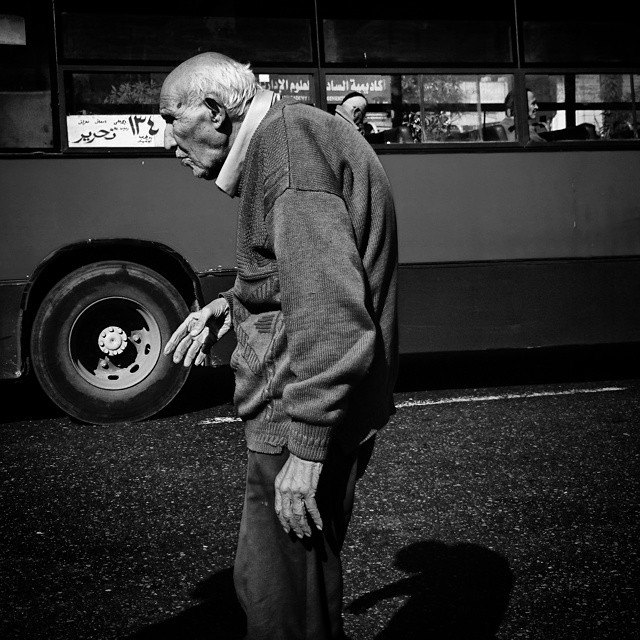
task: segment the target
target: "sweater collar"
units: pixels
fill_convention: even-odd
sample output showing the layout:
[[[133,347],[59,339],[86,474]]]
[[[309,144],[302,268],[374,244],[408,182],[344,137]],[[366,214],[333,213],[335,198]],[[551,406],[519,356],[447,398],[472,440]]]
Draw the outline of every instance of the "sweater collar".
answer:
[[[257,128],[273,104],[281,98],[281,95],[269,90],[258,90],[253,98],[233,144],[216,180],[215,184],[223,191],[232,197],[238,195],[238,187],[242,174],[243,165],[250,142]]]

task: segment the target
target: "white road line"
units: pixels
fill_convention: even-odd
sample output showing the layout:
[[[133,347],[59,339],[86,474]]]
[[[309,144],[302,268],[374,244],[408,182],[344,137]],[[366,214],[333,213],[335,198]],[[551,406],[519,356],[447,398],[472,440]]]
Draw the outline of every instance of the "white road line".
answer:
[[[198,423],[199,425],[218,424],[222,424],[241,421],[241,419],[236,417],[216,417],[203,420]]]
[[[573,389],[561,391],[551,391],[524,393],[512,393],[496,395],[480,396],[463,396],[455,398],[446,398],[438,400],[406,401],[396,405],[396,409],[420,406],[427,406],[460,403],[480,402],[517,399],[525,399],[541,397],[613,392],[626,390],[626,387],[603,387],[601,388]],[[201,420],[198,425],[223,424],[242,421],[237,417],[215,417]]]
[[[526,399],[540,397],[569,395],[593,393],[602,393],[627,390],[625,387],[601,387],[603,388],[583,389],[573,389],[561,391],[551,391],[524,393],[513,393],[485,396],[463,396],[455,398],[446,398],[438,400],[408,401],[396,404],[396,408],[404,408],[418,406],[426,406],[458,403],[481,402],[489,401],[519,399]]]

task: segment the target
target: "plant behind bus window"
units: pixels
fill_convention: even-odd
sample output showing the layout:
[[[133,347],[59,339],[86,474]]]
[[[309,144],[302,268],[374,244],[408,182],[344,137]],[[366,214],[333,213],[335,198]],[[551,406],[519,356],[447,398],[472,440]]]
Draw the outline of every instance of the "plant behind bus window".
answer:
[[[160,90],[160,86],[153,78],[148,81],[124,82],[117,86],[111,85],[111,91],[103,100],[103,104],[150,104],[155,105],[159,100]]]

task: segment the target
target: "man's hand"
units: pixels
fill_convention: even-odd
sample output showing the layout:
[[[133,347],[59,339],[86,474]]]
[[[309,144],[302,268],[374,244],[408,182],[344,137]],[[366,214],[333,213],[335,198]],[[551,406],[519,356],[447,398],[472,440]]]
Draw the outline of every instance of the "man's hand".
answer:
[[[190,366],[194,361],[197,366],[205,363],[206,356],[211,346],[225,334],[231,326],[231,318],[229,306],[224,298],[217,298],[200,310],[189,314],[172,335],[164,350],[164,354],[168,355],[174,352],[172,360],[176,363],[182,361],[185,367]]]
[[[284,529],[288,533],[292,529],[299,538],[313,535],[307,518],[308,513],[318,530],[322,530],[322,521],[315,497],[323,463],[304,460],[291,454],[276,478],[275,483],[275,510]]]

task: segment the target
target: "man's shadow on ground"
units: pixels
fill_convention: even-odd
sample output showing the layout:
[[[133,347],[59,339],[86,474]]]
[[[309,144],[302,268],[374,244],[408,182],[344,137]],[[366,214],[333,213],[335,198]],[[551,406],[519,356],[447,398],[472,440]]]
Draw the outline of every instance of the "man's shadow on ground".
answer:
[[[393,616],[384,630],[376,636],[374,640],[493,640],[506,612],[513,583],[513,575],[506,559],[499,554],[479,545],[468,543],[450,545],[434,540],[413,543],[396,553],[394,567],[412,575],[361,596],[348,605],[347,611],[358,614],[384,599],[399,596],[409,596],[408,600]]]
[[[210,640],[216,638],[223,640],[239,640],[244,637],[246,630],[246,619],[237,599],[233,583],[232,568],[227,568],[216,573],[200,583],[190,594],[192,598],[201,602],[167,620],[149,625],[127,637],[127,640]]]
[[[408,600],[393,616],[384,630],[376,636],[374,640],[411,640],[421,638],[428,640],[494,640],[507,608],[513,583],[513,575],[506,559],[499,554],[479,545],[467,543],[449,545],[432,539],[406,546],[396,554],[394,566],[410,576],[359,597],[348,605],[347,612],[361,614],[381,600],[398,596],[409,596]],[[246,620],[235,594],[231,567],[214,574],[199,584],[190,595],[200,603],[164,621],[152,624],[129,636],[127,640],[203,640],[213,638],[236,640],[244,637]]]

